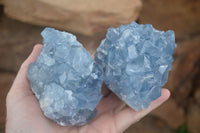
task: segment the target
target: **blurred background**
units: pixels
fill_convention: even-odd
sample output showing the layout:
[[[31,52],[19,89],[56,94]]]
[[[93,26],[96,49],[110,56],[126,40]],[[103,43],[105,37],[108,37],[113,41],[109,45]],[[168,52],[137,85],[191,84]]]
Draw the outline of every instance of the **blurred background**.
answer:
[[[6,112],[5,107],[5,101],[6,95],[21,64],[27,57],[36,43],[42,43],[42,39],[39,33],[47,26],[49,26],[68,31],[76,35],[78,39],[87,49],[91,54],[94,53],[100,42],[105,36],[108,27],[116,27],[122,24],[127,24],[134,20],[142,24],[150,23],[156,28],[160,30],[170,30],[168,29],[175,30],[177,47],[174,56],[173,70],[170,73],[168,82],[165,86],[172,92],[171,98],[165,103],[146,117],[136,124],[132,125],[125,133],[200,133],[200,0],[99,0],[15,0],[0,0],[0,133],[4,133]]]

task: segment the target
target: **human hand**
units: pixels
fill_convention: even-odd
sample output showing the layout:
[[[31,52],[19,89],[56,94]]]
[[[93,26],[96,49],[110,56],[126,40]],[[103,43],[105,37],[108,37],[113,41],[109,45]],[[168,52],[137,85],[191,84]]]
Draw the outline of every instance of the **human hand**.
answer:
[[[154,109],[156,108],[168,99],[171,93],[166,89],[162,89],[162,93],[160,97],[156,100],[151,103],[148,109],[136,112],[132,108],[128,107],[112,93],[108,89],[104,88],[102,90],[103,97],[97,106],[98,113],[95,119],[83,126],[78,127],[76,126],[64,126],[66,127],[61,126],[49,119],[45,117],[39,105],[39,103],[35,96],[31,90],[30,84],[27,78],[27,73],[28,67],[30,63],[35,61],[41,50],[42,46],[38,44],[34,48],[32,52],[28,58],[24,62],[21,67],[11,88],[7,96],[6,102],[7,112],[6,133],[120,133],[127,129],[130,125],[138,121]]]

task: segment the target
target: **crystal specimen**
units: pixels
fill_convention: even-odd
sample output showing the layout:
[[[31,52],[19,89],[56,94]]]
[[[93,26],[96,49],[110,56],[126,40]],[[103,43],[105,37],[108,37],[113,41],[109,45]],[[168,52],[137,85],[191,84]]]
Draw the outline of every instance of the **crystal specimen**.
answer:
[[[62,32],[51,28],[45,28],[41,34],[44,39],[44,45],[35,63],[30,63],[28,71],[28,78],[30,81],[32,90],[38,99],[41,107],[45,115],[49,118],[55,121],[61,125],[82,125],[86,123],[95,117],[97,113],[96,106],[102,96],[101,93],[101,88],[103,80],[102,70],[100,66],[94,62],[87,50],[77,41],[75,36],[66,32]]]
[[[150,102],[158,98],[161,94],[161,87],[164,85],[168,78],[168,73],[171,68],[171,64],[173,61],[172,55],[176,46],[174,32],[172,31],[167,31],[167,32],[155,30],[150,24],[142,25],[133,22],[127,25],[122,25],[117,28],[109,28],[105,39],[102,41],[100,46],[99,46],[95,55],[95,61],[100,64],[103,68],[104,81],[107,86],[119,97],[135,110],[138,111],[142,109],[146,109],[149,105]]]

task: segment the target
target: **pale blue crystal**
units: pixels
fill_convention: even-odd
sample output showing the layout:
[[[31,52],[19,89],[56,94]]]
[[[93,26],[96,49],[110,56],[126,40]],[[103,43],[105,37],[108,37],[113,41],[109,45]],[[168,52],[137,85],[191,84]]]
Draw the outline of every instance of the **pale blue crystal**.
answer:
[[[104,81],[108,87],[111,90],[131,107],[137,111],[145,109],[149,106],[150,102],[158,98],[161,94],[161,88],[166,82],[168,78],[168,71],[172,68],[171,64],[173,61],[172,55],[176,46],[174,32],[170,31],[165,32],[156,30],[150,24],[142,25],[133,22],[127,25],[122,25],[117,28],[109,28],[105,39],[102,41],[100,46],[99,46],[95,55],[95,61],[103,67]]]
[[[34,93],[38,99],[41,107],[45,115],[49,118],[55,121],[61,125],[82,125],[86,123],[95,117],[97,113],[96,106],[102,96],[101,93],[101,88],[103,80],[102,69],[95,63],[86,49],[77,41],[75,36],[71,34],[66,32],[62,32],[51,28],[45,28],[45,30],[41,33],[44,39],[44,45],[35,63],[30,63],[28,71],[28,78],[30,81],[32,89]]]

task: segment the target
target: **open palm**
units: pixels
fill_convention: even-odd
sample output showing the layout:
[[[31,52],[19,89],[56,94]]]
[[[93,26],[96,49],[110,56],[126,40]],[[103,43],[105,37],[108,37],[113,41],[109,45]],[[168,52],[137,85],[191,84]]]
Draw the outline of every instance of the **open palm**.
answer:
[[[138,121],[151,111],[157,107],[169,98],[170,92],[166,89],[162,89],[162,93],[161,97],[151,103],[148,109],[137,112],[132,109],[128,107],[110,91],[104,87],[102,91],[104,96],[100,102],[97,106],[98,114],[96,118],[90,122],[83,126],[78,127],[76,126],[64,126],[66,127],[61,126],[49,119],[45,117],[43,113],[35,96],[31,90],[29,82],[26,75],[27,75],[28,66],[30,63],[35,61],[37,57],[41,50],[42,46],[38,44],[34,48],[32,52],[22,65],[10,90],[7,96],[7,116],[6,129],[6,133],[66,133],[120,133],[127,129],[130,125]]]

